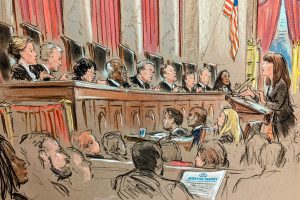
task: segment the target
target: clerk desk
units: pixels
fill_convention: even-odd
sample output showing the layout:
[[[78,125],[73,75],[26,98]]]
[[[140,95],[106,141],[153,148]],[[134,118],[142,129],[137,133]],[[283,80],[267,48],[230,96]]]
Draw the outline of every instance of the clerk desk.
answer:
[[[58,138],[60,133],[55,126],[58,120],[53,117],[50,110],[42,110],[43,106],[61,104],[64,109],[62,110],[64,114],[63,121],[68,128],[68,132],[91,129],[93,133],[99,140],[104,133],[110,131],[120,131],[124,134],[137,133],[141,127],[148,129],[146,131],[162,131],[162,126],[163,110],[169,107],[173,107],[180,110],[183,114],[184,118],[183,126],[186,127],[186,119],[191,108],[197,106],[201,106],[205,108],[209,111],[209,118],[216,118],[222,107],[229,104],[225,100],[225,93],[213,92],[197,94],[179,93],[168,93],[152,91],[130,90],[115,88],[108,86],[82,82],[78,81],[52,81],[50,82],[14,83],[0,85],[0,109],[3,109],[2,118],[7,120],[2,120],[3,131],[7,133],[17,135],[23,134],[27,132],[41,131],[47,126],[42,124],[45,120],[40,116],[41,112],[50,112],[48,119],[48,132],[54,132],[51,134]],[[13,109],[19,105],[30,107],[26,111]],[[30,106],[40,106],[37,108],[31,110]],[[13,133],[8,133],[10,125]],[[8,122],[10,117],[12,122]]]

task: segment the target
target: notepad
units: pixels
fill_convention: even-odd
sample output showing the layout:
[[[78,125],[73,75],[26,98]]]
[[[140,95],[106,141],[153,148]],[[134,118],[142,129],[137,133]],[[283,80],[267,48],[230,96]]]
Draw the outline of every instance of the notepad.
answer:
[[[185,171],[183,175],[181,181],[187,188],[192,195],[196,197],[200,197],[215,200],[217,194],[221,184],[225,176],[226,172],[226,170],[221,170],[223,171],[209,172],[199,172]]]

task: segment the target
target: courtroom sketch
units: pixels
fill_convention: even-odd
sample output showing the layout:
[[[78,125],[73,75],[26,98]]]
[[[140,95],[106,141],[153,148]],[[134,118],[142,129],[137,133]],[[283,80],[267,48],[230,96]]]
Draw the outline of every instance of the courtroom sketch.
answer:
[[[299,199],[300,161],[300,100],[300,0],[217,0],[213,1],[197,0],[0,0],[0,198],[4,200],[44,200],[61,199],[122,200],[133,199],[144,200],[199,199],[222,200],[247,199]]]

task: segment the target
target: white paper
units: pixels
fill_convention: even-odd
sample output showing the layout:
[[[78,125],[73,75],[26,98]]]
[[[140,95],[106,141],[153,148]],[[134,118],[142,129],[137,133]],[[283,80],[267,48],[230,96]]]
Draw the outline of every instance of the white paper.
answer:
[[[218,191],[226,173],[226,169],[221,171],[211,172],[194,172],[188,171],[184,172],[181,182],[185,185],[191,194],[196,197],[201,197],[213,200],[215,199]]]

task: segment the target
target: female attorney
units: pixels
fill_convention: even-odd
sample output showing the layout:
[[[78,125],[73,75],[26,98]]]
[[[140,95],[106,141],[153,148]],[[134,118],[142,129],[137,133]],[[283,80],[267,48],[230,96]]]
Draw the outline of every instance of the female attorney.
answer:
[[[250,88],[240,94],[243,96],[250,96],[258,102],[265,104],[265,106],[273,111],[271,118],[272,125],[274,137],[278,140],[280,140],[288,136],[290,129],[295,123],[295,117],[293,113],[294,111],[292,106],[291,101],[289,90],[290,89],[291,81],[289,76],[287,67],[287,63],[285,59],[281,54],[277,53],[268,53],[263,57],[262,72],[265,81],[266,89],[265,93],[264,91],[253,92]]]

